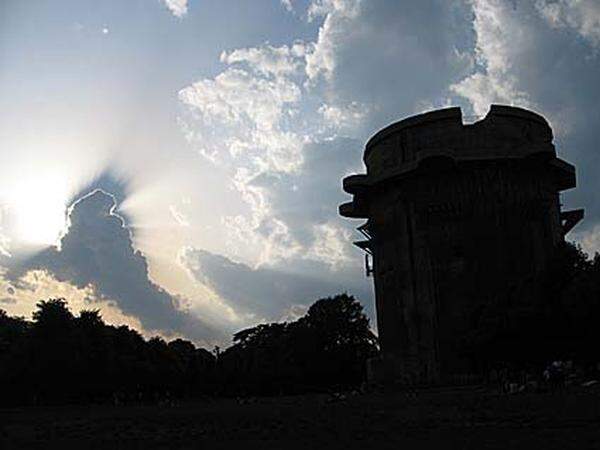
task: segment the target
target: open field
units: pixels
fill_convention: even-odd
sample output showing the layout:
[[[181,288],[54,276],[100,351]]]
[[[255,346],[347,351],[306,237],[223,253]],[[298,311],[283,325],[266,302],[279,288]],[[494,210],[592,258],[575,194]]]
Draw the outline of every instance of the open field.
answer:
[[[18,408],[0,410],[2,448],[141,448],[145,449],[202,448],[202,442],[210,442],[210,448],[235,448],[246,440],[267,440],[260,448],[344,448],[363,440],[361,447],[396,448],[482,449],[600,449],[600,393],[596,390],[576,390],[559,394],[533,394],[503,395],[477,388],[422,389],[415,396],[400,392],[359,394],[338,397],[319,395],[253,399],[248,401],[229,399],[208,400],[169,406],[118,406]]]

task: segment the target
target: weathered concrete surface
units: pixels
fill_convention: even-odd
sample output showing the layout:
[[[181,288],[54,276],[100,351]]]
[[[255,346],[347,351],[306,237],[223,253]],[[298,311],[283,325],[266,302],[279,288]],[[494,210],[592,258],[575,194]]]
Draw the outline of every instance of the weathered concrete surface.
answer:
[[[559,191],[575,187],[575,168],[558,158],[552,140],[552,131],[545,119],[539,115],[521,108],[493,105],[485,118],[473,124],[463,124],[460,108],[449,108],[411,117],[391,125],[375,134],[366,145],[364,159],[367,175],[351,175],[343,180],[343,189],[353,195],[353,201],[340,206],[340,214],[346,217],[368,219],[361,229],[370,238],[357,244],[372,254],[378,327],[384,360],[377,370],[388,378],[430,382],[473,371],[472,363],[460,355],[461,338],[471,331],[473,312],[502,298],[514,305],[526,305],[538,301],[541,276],[565,234],[582,216],[582,211],[560,213]]]

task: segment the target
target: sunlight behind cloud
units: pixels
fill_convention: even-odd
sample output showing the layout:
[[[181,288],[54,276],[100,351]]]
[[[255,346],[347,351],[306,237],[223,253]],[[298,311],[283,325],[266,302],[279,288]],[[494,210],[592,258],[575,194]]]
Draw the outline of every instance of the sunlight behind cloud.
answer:
[[[14,255],[24,252],[34,251],[57,244],[67,225],[67,208],[84,187],[96,179],[106,166],[104,159],[97,151],[93,155],[77,150],[90,148],[77,142],[66,140],[58,145],[54,143],[34,143],[22,141],[12,148],[19,148],[20,152],[14,152],[11,157],[0,170],[0,204],[2,211],[0,227],[3,235],[7,237],[10,245],[5,250]],[[41,153],[37,158],[33,155],[36,148]]]
[[[66,224],[66,208],[69,197],[69,191],[66,178],[55,174],[39,175],[34,178],[23,180],[13,187],[9,207],[15,218],[15,235],[17,239],[29,244],[44,246],[56,244]]]

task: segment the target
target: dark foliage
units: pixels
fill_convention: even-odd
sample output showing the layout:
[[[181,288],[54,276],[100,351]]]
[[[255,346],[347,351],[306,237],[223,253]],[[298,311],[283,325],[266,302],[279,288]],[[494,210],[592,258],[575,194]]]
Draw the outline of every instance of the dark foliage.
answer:
[[[501,362],[523,367],[527,365],[541,366],[553,360],[572,360],[592,364],[599,360],[597,345],[600,339],[600,254],[590,258],[576,245],[566,242],[557,254],[541,280],[524,280],[523,286],[512,287],[502,298],[489,299],[474,315],[474,331],[464,338],[465,353],[480,363],[482,370]]]
[[[241,393],[260,393],[265,394],[294,391],[319,390],[335,387],[345,387],[358,384],[365,380],[366,359],[374,355],[377,349],[376,339],[370,330],[368,320],[363,313],[361,305],[353,297],[343,294],[332,298],[322,299],[312,305],[305,316],[294,322],[262,325],[241,331],[234,335],[234,344],[219,357],[219,370],[227,381],[224,388],[237,390]]]
[[[156,402],[218,394],[297,392],[340,385],[356,384],[364,380],[365,359],[376,350],[376,344],[361,306],[355,299],[345,294],[317,301],[300,320],[290,323],[262,325],[236,333],[233,346],[216,356],[186,340],[176,339],[168,343],[158,337],[146,340],[137,332],[125,326],[116,327],[105,324],[97,310],[82,311],[77,317],[70,312],[65,299],[52,299],[39,302],[31,320],[10,317],[0,309],[0,404],[48,404],[104,402],[118,403],[137,402]]]

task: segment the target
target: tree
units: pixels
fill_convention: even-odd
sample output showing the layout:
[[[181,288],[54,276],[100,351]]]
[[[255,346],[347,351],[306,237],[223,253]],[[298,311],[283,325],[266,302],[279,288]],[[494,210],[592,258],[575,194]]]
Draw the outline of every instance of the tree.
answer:
[[[242,390],[262,393],[291,392],[325,388],[335,385],[348,385],[360,383],[365,379],[366,360],[377,351],[377,341],[369,326],[369,322],[359,302],[345,293],[329,298],[320,299],[311,306],[306,315],[294,322],[263,324],[240,331],[233,336],[234,345],[221,354],[220,363],[226,385],[235,386]]]
[[[136,331],[126,326],[115,327],[104,323],[99,310],[83,310],[75,317],[71,312],[63,298],[39,301],[32,321],[10,317],[0,309],[0,378],[1,400],[5,402],[45,404],[64,403],[84,403],[108,401],[158,401],[167,397],[190,397],[209,394],[267,394],[303,392],[359,383],[364,380],[365,361],[376,349],[376,341],[360,303],[350,296],[343,294],[331,298],[321,299],[311,306],[305,316],[294,322],[261,324],[238,332],[233,337],[233,345],[216,355],[183,339],[175,339],[168,343],[161,336],[146,340]]]
[[[55,298],[45,301],[43,300],[37,303],[37,309],[32,316],[34,324],[34,330],[36,334],[51,335],[62,334],[71,329],[74,322],[74,317],[68,308],[67,301],[63,298]]]
[[[363,311],[362,305],[353,297],[346,294],[342,294],[318,300],[308,309],[307,314],[298,321],[297,332],[309,347],[303,349],[303,356],[307,356],[308,350],[312,353],[311,376],[315,379],[322,378],[325,384],[348,384],[357,383],[365,379],[366,373],[366,360],[377,352],[377,339],[370,329],[369,321]]]

